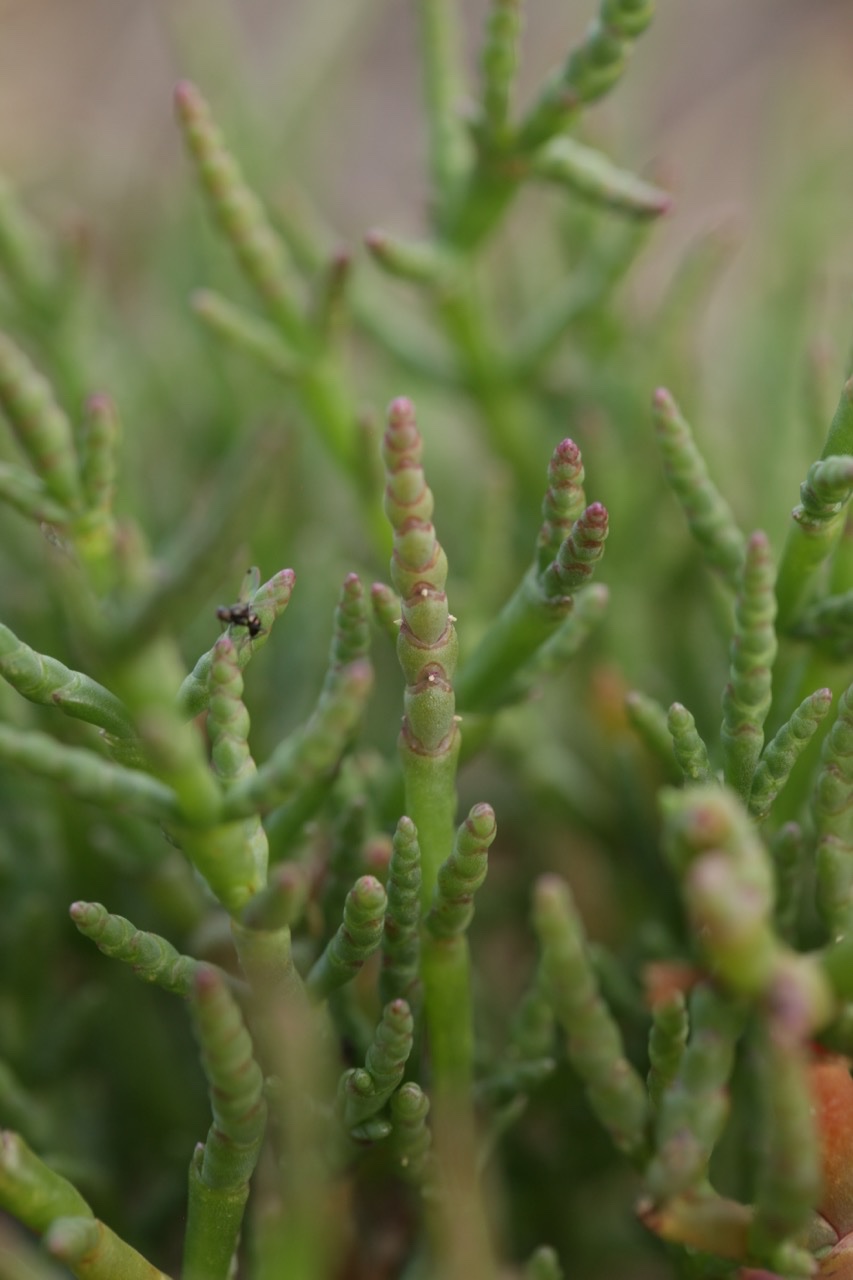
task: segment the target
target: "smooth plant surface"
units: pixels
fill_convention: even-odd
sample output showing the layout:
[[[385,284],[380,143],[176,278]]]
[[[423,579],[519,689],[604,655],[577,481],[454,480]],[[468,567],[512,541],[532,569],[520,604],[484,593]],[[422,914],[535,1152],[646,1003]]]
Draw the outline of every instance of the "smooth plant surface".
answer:
[[[771,394],[735,469],[702,429],[702,401],[685,334],[697,330],[720,252],[712,237],[692,249],[654,312],[632,317],[620,288],[671,196],[591,145],[588,118],[622,78],[638,40],[654,42],[653,0],[602,0],[585,33],[520,108],[521,0],[489,0],[475,72],[465,74],[453,0],[418,0],[429,200],[420,239],[366,228],[362,255],[341,249],[307,198],[283,203],[247,180],[210,86],[181,81],[173,105],[198,205],[163,231],[150,269],[190,296],[156,319],[155,360],[119,333],[80,253],[32,216],[11,187],[0,187],[0,564],[5,582],[0,641],[0,1277],[219,1280],[550,1280],[620,1276],[853,1277],[853,1010],[853,377],[814,381],[801,435],[780,437]],[[526,296],[504,238],[533,186],[552,199],[551,294]],[[762,482],[801,471],[800,493]]]

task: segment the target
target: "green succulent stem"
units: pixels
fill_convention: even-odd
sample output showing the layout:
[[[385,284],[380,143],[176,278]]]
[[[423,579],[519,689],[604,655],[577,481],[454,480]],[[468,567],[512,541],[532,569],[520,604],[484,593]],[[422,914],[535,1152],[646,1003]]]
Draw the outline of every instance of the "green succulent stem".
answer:
[[[680,991],[674,994],[654,1007],[652,1013],[652,1025],[649,1037],[649,1057],[650,1067],[647,1080],[649,1099],[655,1114],[659,1111],[664,1097],[673,1086],[681,1066],[689,1031],[689,1024],[684,997]]]
[[[247,627],[237,624],[229,624],[229,632],[235,647],[237,664],[243,671],[256,651],[262,648],[269,638],[273,623],[284,611],[289,603],[295,582],[295,575],[292,569],[283,569],[266,583],[248,592],[244,601],[257,617],[261,629],[254,636]],[[199,658],[193,670],[181,683],[177,697],[177,710],[183,718],[192,718],[207,709],[210,692],[210,674],[214,649],[212,648]]]
[[[473,1079],[473,1024],[470,982],[470,954],[466,934],[474,911],[473,896],[486,877],[488,850],[496,834],[494,811],[487,803],[473,806],[464,823],[459,827],[451,855],[439,870],[430,908],[426,916],[422,946],[422,972],[424,981],[426,1018],[430,1044],[430,1056],[436,1089],[462,1098],[470,1091]]]
[[[92,1217],[63,1217],[56,1220],[46,1232],[43,1243],[47,1252],[64,1263],[79,1280],[112,1280],[117,1274],[132,1280],[169,1280],[165,1275],[100,1221]]]
[[[260,202],[247,185],[236,161],[229,151],[213,119],[209,106],[195,85],[185,81],[178,85],[175,92],[175,109],[188,149],[197,169],[202,188],[220,228],[232,247],[243,271],[286,338],[298,348],[305,343],[305,329],[294,296],[290,267],[284,246],[273,229]]]
[[[84,748],[66,746],[45,734],[35,731],[23,731],[0,723],[0,760],[65,785],[78,798],[109,808],[119,808],[163,822],[173,822],[180,812],[177,798],[172,790],[157,779],[112,763]]]
[[[763,533],[755,533],[748,539],[741,586],[735,608],[735,630],[730,651],[730,681],[723,694],[723,723],[721,733],[725,781],[745,799],[749,799],[755,772],[764,743],[763,727],[772,702],[771,674],[777,651],[774,623],[776,611],[775,573],[768,540]]]
[[[416,1082],[406,1082],[392,1095],[390,1106],[393,1127],[390,1142],[395,1168],[402,1178],[417,1185],[423,1184],[429,1177],[432,1169],[432,1137],[427,1121],[430,1108],[429,1098]]]
[[[574,592],[586,584],[603,552],[608,525],[607,511],[600,503],[584,507],[583,466],[579,448],[567,438],[556,447],[549,462],[548,485],[542,507],[543,521],[537,539],[535,561],[469,658],[464,662],[456,683],[458,704],[465,711],[493,710],[512,697],[514,680],[524,677],[527,664],[535,665],[540,652],[545,666],[558,655],[558,634],[567,623],[574,606]],[[593,597],[580,607],[583,614],[589,605],[593,617],[604,608],[600,597]],[[555,649],[542,651],[548,642],[553,642]]]
[[[522,0],[491,0],[487,17],[480,63],[481,81],[481,115],[477,125],[477,139],[480,146],[490,150],[501,150],[507,146],[511,137],[511,122],[510,117],[513,89],[519,62]]]
[[[221,977],[210,967],[203,967],[196,973],[190,1000],[194,1028],[201,1048],[202,1065],[209,1084],[213,1121],[205,1142],[197,1147],[190,1164],[188,1216],[184,1247],[183,1280],[226,1280],[231,1273],[232,1261],[237,1247],[250,1178],[258,1158],[265,1131],[267,1109],[262,1095],[263,1077],[253,1055],[252,1044],[237,1005]]]
[[[704,1184],[709,1160],[729,1112],[728,1086],[734,1063],[735,1046],[743,1028],[745,1012],[706,986],[700,986],[693,994],[690,1004],[690,1038],[680,1060],[678,1070],[658,1101],[653,1157],[646,1170],[645,1183],[655,1202],[666,1203],[685,1191],[697,1189]]]
[[[258,774],[248,746],[249,716],[242,699],[243,685],[235,644],[226,633],[219,640],[214,648],[210,679],[210,697],[207,724],[214,772],[221,781],[225,792]],[[254,868],[253,884],[259,888],[266,882],[269,851],[267,836],[258,814],[243,820],[243,855],[248,854]]]
[[[351,1129],[361,1125],[383,1108],[402,1081],[404,1069],[413,1045],[414,1027],[411,1009],[404,999],[396,999],[384,1006],[382,1015],[367,1053],[364,1068],[348,1070],[343,1076],[339,1086],[339,1099],[345,1127]]]
[[[601,0],[598,14],[589,26],[582,41],[572,50],[562,67],[550,76],[519,128],[519,144],[524,149],[530,152],[558,133],[562,133],[585,105],[607,94],[623,74],[634,43],[651,23],[655,8],[654,0]]]
[[[365,875],[356,882],[346,899],[343,922],[307,976],[306,987],[310,995],[317,1000],[324,999],[337,988],[352,980],[367,960],[379,947],[381,943],[387,899],[384,888],[374,876]]]
[[[98,682],[82,673],[70,669],[56,659],[38,653],[16,637],[9,628],[0,624],[0,673],[22,696],[35,703],[47,706],[55,706],[66,715],[94,724],[119,738],[134,737],[135,730],[127,710],[118,698]]]
[[[626,695],[625,702],[626,714],[630,723],[651,753],[663,766],[670,782],[680,781],[683,775],[681,767],[677,762],[674,753],[674,737],[670,730],[669,721],[670,713],[656,700],[638,690],[632,690]]]
[[[764,820],[771,811],[773,803],[787,781],[797,761],[812,739],[828,713],[832,702],[832,690],[825,688],[817,691],[804,700],[766,746],[755,769],[749,793],[749,812],[759,820]]]
[[[709,565],[720,572],[724,579],[733,590],[737,590],[740,584],[745,552],[745,540],[726,501],[719,492],[710,477],[705,463],[694,441],[691,430],[670,393],[662,388],[655,392],[653,407],[657,435],[667,480],[683,508],[691,532]]]
[[[100,903],[77,901],[70,906],[69,913],[77,929],[92,941],[106,955],[126,963],[139,978],[185,998],[190,995],[200,966],[199,962],[191,957],[180,954],[172,944],[158,935],[136,929],[134,925],[123,917],[109,913]]]
[[[587,951],[585,934],[567,885],[555,876],[544,876],[536,884],[534,904],[534,924],[542,950],[543,977],[557,1017],[568,1037],[567,1049],[570,1062],[583,1081],[592,1108],[616,1145],[637,1161],[645,1155],[648,1103],[644,1084],[626,1058],[621,1033],[601,997]]]
[[[525,1267],[524,1274],[524,1280],[564,1280],[564,1273],[555,1250],[549,1246],[544,1245],[538,1247],[531,1256]]]
[[[702,783],[681,791],[665,790],[660,797],[664,826],[664,847],[682,881],[688,912],[713,976],[736,997],[758,997],[769,990],[783,953],[773,926],[775,879],[771,858],[740,800],[730,789]]]
[[[245,818],[277,807],[317,780],[332,775],[349,743],[362,714],[373,684],[373,670],[365,658],[345,666],[322,691],[314,712],[306,724],[283,741],[253,775],[231,788],[224,799],[223,812],[227,818]]]
[[[0,333],[0,403],[30,464],[52,498],[66,510],[68,520],[82,511],[82,492],[79,464],[71,424],[65,412],[56,401],[52,387],[24,353],[6,334]]]
[[[422,985],[420,965],[421,876],[420,851],[415,824],[405,815],[398,822],[394,835],[387,882],[387,906],[382,944],[382,967],[380,975],[380,996],[384,1004],[403,997],[416,1015],[419,1011],[422,999]]]
[[[820,765],[813,789],[812,807],[817,838],[817,889],[818,903],[831,937],[835,939],[846,934],[853,919],[853,803],[851,799],[851,784],[853,780],[853,686],[849,686],[839,699],[836,718],[822,746]]]
[[[402,620],[397,641],[397,652],[406,683],[403,724],[398,743],[405,784],[405,809],[417,828],[422,860],[422,900],[428,905],[440,866],[452,848],[456,804],[455,777],[460,741],[453,685],[457,656],[457,638],[445,591],[447,561],[432,524],[433,497],[425,479],[422,464],[422,443],[411,402],[401,398],[391,404],[383,446],[387,478],[385,510],[395,535],[390,577],[402,600]]]
[[[82,1230],[84,1251],[72,1250],[68,1262],[74,1274],[82,1280],[113,1280],[118,1274],[130,1280],[168,1280],[167,1276],[156,1268],[95,1218],[89,1205],[70,1183],[43,1163],[17,1134],[5,1130],[0,1135],[0,1206],[37,1234],[48,1237],[55,1224],[69,1221],[90,1223]],[[77,1228],[72,1234],[76,1241],[80,1240],[81,1232]]]
[[[445,206],[466,166],[465,143],[462,120],[459,114],[460,76],[457,60],[460,40],[456,24],[456,10],[452,0],[418,0],[421,36],[423,86],[429,133],[429,165],[434,206],[432,217],[441,224]]]
[[[763,1032],[758,1061],[761,1075],[759,1095],[765,1112],[763,1131],[767,1135],[761,1153],[755,1211],[749,1238],[751,1260],[778,1266],[783,1246],[801,1243],[822,1193],[821,1162],[814,1104],[808,1073],[809,1051],[804,1044],[787,1036],[775,1026],[771,1017]]]
[[[846,453],[825,455],[811,466],[800,491],[801,502],[792,511],[792,521],[780,564],[777,585],[778,617],[777,622],[780,634],[790,631],[797,624],[819,590],[827,563],[837,549],[844,532],[850,498],[853,493],[853,457]],[[845,389],[845,414],[853,417]]]
[[[569,137],[561,137],[552,140],[538,151],[531,164],[531,176],[566,189],[595,205],[641,219],[657,217],[669,211],[672,201],[668,193],[617,166],[598,150],[588,147]]]
[[[671,738],[674,757],[685,781],[696,782],[710,782],[716,779],[711,763],[708,748],[698,731],[692,713],[680,703],[673,703],[667,714],[667,725]]]

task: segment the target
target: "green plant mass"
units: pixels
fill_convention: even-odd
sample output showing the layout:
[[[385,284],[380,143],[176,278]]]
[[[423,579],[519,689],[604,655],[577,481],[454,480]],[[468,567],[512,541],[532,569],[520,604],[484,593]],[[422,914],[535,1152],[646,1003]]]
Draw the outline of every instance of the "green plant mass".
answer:
[[[722,253],[714,235],[687,249],[658,302],[637,308],[624,284],[642,273],[649,234],[665,237],[669,192],[600,149],[599,101],[618,91],[636,47],[658,58],[654,0],[603,0],[549,74],[523,92],[522,0],[488,0],[469,66],[471,16],[457,0],[416,0],[426,201],[418,235],[374,224],[345,252],[307,194],[281,196],[282,154],[299,159],[293,120],[254,139],[224,74],[177,84],[172,128],[183,149],[169,201],[116,235],[115,282],[99,276],[97,259],[9,181],[0,197],[0,1280],[537,1280],[853,1276],[853,367],[816,365],[797,344],[805,285],[739,351],[750,429],[717,439],[694,353]],[[355,16],[316,50],[320,77],[342,58],[372,6],[353,2]],[[768,228],[775,257],[803,282],[804,238],[795,225]]]

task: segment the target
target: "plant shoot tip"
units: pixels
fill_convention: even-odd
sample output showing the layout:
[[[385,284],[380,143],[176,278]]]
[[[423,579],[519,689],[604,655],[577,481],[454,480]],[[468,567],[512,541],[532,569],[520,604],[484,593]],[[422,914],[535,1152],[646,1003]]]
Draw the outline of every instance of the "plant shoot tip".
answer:
[[[388,410],[388,419],[390,427],[400,427],[408,425],[414,421],[415,413],[415,408],[413,403],[408,397],[400,396],[391,401]]]

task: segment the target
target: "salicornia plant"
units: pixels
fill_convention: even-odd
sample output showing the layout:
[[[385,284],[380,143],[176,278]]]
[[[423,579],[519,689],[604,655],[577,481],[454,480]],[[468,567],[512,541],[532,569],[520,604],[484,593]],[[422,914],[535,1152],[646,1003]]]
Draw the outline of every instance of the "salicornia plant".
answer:
[[[585,33],[521,111],[516,106],[521,0],[489,0],[476,75],[465,77],[454,0],[418,0],[430,195],[420,239],[371,229],[363,264],[341,249],[308,202],[253,189],[201,89],[184,80],[175,93],[176,117],[206,211],[161,240],[169,272],[199,271],[189,318],[157,337],[155,359],[121,347],[82,262],[31,219],[10,188],[0,187],[0,365],[3,622],[0,626],[0,1123],[0,1277],[215,1280],[499,1280],[620,1275],[853,1277],[853,914],[853,380],[844,384],[821,451],[796,491],[755,494],[755,514],[686,420],[703,412],[682,342],[720,254],[711,240],[693,250],[655,316],[629,320],[616,291],[670,197],[575,136],[592,105],[615,86],[653,17],[653,0],[603,0]],[[551,187],[569,272],[555,258],[551,296],[524,296],[500,240],[523,187]],[[684,414],[660,376],[688,386]]]

